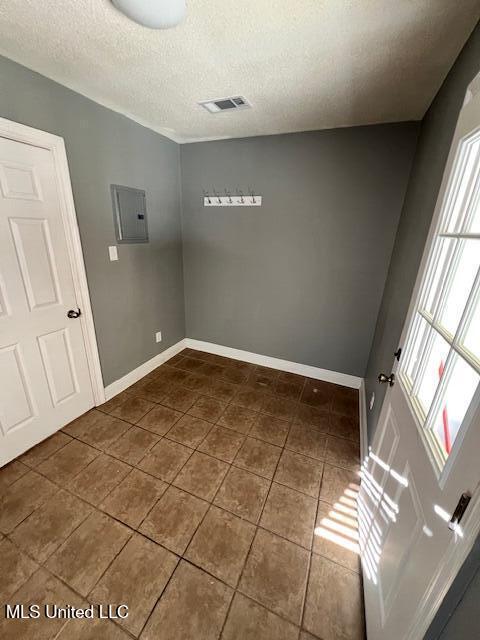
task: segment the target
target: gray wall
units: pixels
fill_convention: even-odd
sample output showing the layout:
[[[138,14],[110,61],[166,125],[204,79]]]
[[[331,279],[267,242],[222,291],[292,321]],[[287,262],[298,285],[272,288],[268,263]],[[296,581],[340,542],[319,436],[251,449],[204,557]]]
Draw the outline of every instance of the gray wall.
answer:
[[[181,146],[185,288],[187,336],[358,376],[364,375],[387,270],[415,147],[418,125],[413,123],[396,124],[190,144]],[[262,208],[203,208],[202,189],[222,191],[226,188],[246,190],[250,187],[265,198]]]
[[[474,31],[451,70],[421,124],[420,136],[393,252],[367,368],[366,380],[367,404],[373,390],[376,396],[375,406],[368,416],[369,439],[373,438],[385,392],[385,386],[377,383],[378,372],[390,372],[394,360],[393,355],[397,348],[411,297],[437,198],[449,149],[467,86],[480,69],[480,24]]]
[[[62,136],[65,140],[93,310],[104,381],[109,384],[185,336],[181,233],[179,148],[177,144],[5,58],[0,58],[0,116]],[[119,245],[119,262],[109,262],[107,247],[115,243],[110,191],[111,182],[146,189],[150,240],[149,244]],[[163,334],[163,343],[155,344],[154,332],[160,330]]]

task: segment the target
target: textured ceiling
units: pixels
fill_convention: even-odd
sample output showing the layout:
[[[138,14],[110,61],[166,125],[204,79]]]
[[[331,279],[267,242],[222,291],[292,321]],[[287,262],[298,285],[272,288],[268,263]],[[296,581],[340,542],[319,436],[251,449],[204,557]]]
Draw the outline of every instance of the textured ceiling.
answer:
[[[118,12],[108,0],[0,0],[0,53],[63,84],[179,142],[270,134],[422,118],[445,76],[480,16],[480,0],[187,0],[187,18],[179,27],[166,31],[153,31],[135,24]],[[253,109],[211,115],[196,102],[230,95],[244,95],[253,105]]]

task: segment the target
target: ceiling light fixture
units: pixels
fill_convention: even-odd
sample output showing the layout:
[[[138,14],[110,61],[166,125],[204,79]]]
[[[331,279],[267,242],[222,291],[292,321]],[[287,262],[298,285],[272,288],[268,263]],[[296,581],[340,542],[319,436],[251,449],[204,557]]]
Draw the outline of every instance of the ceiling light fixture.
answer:
[[[111,0],[114,6],[132,20],[146,27],[154,29],[166,29],[171,28],[179,24],[184,18],[186,11],[186,5],[185,0]]]

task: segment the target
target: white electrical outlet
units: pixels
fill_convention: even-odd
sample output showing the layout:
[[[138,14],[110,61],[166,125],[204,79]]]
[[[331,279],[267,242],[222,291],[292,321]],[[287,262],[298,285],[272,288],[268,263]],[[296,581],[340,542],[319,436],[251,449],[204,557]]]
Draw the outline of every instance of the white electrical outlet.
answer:
[[[156,331],[155,336],[156,342],[158,343],[162,341],[162,335],[161,331],[157,332]]]
[[[117,246],[113,245],[115,246],[110,246],[108,247],[109,251],[109,255],[110,261],[117,261],[118,259],[118,255]]]
[[[370,399],[370,403],[369,405],[370,411],[372,410],[375,402],[375,393],[373,392]]]

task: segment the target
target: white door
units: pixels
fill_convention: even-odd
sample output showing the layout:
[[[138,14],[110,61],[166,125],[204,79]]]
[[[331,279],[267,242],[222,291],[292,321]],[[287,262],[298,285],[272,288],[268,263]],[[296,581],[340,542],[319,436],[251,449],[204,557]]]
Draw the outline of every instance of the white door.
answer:
[[[372,640],[421,640],[480,529],[480,107],[480,92],[468,91],[465,105],[460,114],[417,284],[401,341],[402,353],[393,370],[394,380],[386,395],[377,431],[363,466],[359,507],[361,515],[361,540],[368,638]],[[452,518],[463,494],[464,498],[463,519]]]
[[[50,150],[0,137],[0,466],[50,435],[94,405],[93,394],[80,318],[67,318],[69,310],[77,311],[77,306],[61,206],[55,163]]]

